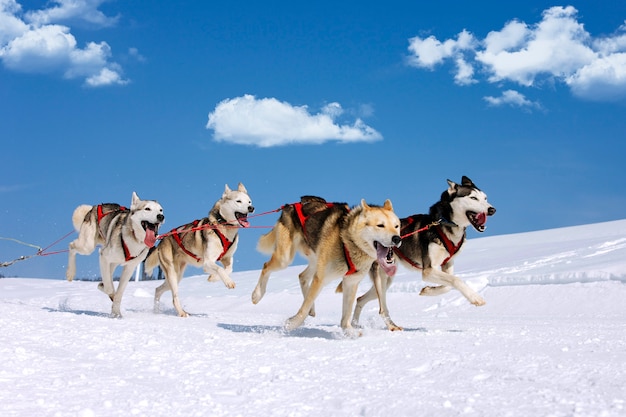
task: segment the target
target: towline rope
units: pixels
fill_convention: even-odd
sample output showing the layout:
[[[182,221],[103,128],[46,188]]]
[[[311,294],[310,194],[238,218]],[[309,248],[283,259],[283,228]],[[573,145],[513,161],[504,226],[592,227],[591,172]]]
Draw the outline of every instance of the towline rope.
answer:
[[[49,248],[50,248],[74,233],[74,230],[65,235],[44,248],[42,248],[39,246],[31,244],[12,238],[8,238],[0,237],[0,239],[4,240],[13,241],[17,243],[37,249],[37,253],[30,255],[24,255],[11,261],[0,262],[0,267],[7,267],[19,261],[22,261],[37,256],[47,256],[64,252],[68,252],[68,250],[64,250],[51,252],[47,252]]]
[[[440,225],[442,222],[441,218],[440,220],[435,221],[419,229],[401,236],[401,239],[403,239],[410,236],[427,230],[431,228],[432,227]]]

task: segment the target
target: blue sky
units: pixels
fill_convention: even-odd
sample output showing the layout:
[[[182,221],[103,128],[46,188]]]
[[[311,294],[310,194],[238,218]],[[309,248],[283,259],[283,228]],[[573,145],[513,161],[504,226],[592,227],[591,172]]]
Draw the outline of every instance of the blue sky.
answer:
[[[78,204],[108,202],[130,204],[132,191],[162,204],[167,218],[162,232],[206,215],[227,184],[245,183],[259,213],[271,211],[308,193],[356,205],[362,198],[377,205],[390,198],[399,217],[426,212],[446,187],[446,178],[458,181],[465,174],[484,190],[498,211],[480,237],[622,219],[626,200],[620,184],[624,175],[626,116],[626,3],[586,1],[562,3],[540,1],[344,2],[130,2],[91,0],[32,1],[0,0],[0,131],[3,169],[0,179],[0,235],[45,247],[72,230],[71,213]],[[66,254],[32,258],[1,269],[0,274],[64,278]],[[235,270],[260,269],[266,257],[255,251],[256,241],[266,228],[242,229]],[[34,252],[31,248],[0,239],[0,263]],[[78,258],[78,276],[98,276],[97,254]],[[278,214],[252,218],[252,226],[272,226]],[[50,250],[65,250],[71,236]]]

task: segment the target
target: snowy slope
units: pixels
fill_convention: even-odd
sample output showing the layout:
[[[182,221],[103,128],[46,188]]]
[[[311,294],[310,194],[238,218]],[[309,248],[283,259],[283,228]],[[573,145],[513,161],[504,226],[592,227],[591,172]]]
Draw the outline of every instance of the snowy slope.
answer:
[[[110,303],[93,282],[70,282],[29,278],[0,278],[0,415],[5,416],[458,416],[626,416],[626,220],[599,224],[469,240],[456,264],[456,272],[487,299],[485,307],[473,307],[455,291],[438,298],[419,297],[422,282],[417,274],[401,269],[388,295],[392,318],[406,331],[388,333],[377,313],[378,305],[370,302],[362,314],[363,336],[356,339],[343,338],[339,325],[341,300],[330,284],[317,299],[317,317],[308,319],[300,329],[287,334],[281,329],[284,320],[295,313],[302,299],[296,277],[302,266],[292,267],[271,277],[265,298],[256,306],[249,302],[259,271],[235,272],[236,289],[228,290],[220,283],[208,283],[203,276],[184,278],[180,289],[182,304],[194,316],[184,319],[176,317],[168,293],[163,297],[161,314],[152,313],[152,294],[159,282],[130,282],[122,303],[123,319],[109,319]],[[370,284],[364,279],[361,292]]]

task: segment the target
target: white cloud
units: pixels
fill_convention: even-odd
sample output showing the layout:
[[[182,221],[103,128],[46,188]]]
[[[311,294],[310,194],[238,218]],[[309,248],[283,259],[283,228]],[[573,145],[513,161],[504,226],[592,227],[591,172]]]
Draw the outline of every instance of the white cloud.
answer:
[[[462,51],[473,48],[474,42],[474,36],[468,32],[464,30],[458,35],[456,40],[448,39],[442,43],[436,37],[432,36],[425,38],[416,37],[409,39],[409,50],[413,55],[409,58],[409,63],[414,66],[432,69],[437,65],[442,63],[445,59],[459,55]]]
[[[480,41],[464,29],[455,39],[440,41],[433,36],[423,39],[418,37],[409,39],[410,63],[419,67],[433,69],[435,65],[450,60],[456,64],[455,83],[465,85],[477,82],[475,74],[485,75],[488,82],[495,83],[511,82],[524,87],[533,87],[545,81],[558,81],[569,87],[573,94],[585,99],[600,100],[626,97],[626,33],[626,25],[622,26],[615,35],[595,40],[578,20],[578,11],[572,6],[563,7],[557,6],[545,10],[539,23],[531,25],[515,20],[506,23],[501,30],[492,31]]]
[[[19,72],[42,73],[60,73],[66,78],[84,78],[87,86],[99,86],[128,83],[123,79],[121,67],[110,60],[111,52],[109,45],[105,42],[88,42],[84,48],[79,47],[76,39],[68,26],[54,23],[55,19],[66,20],[81,19],[99,26],[112,24],[112,20],[103,18],[97,8],[103,1],[69,0],[58,1],[59,7],[26,13],[26,20],[21,20],[22,8],[15,0],[0,0],[0,59],[6,68]]]
[[[522,94],[517,91],[513,90],[505,90],[500,97],[487,96],[483,99],[493,106],[500,106],[507,105],[515,107],[530,108],[541,108],[540,104],[529,100]]]
[[[47,25],[52,23],[82,21],[101,27],[109,27],[115,25],[120,17],[108,17],[97,8],[106,0],[55,0],[51,2],[58,5],[47,9],[28,12],[25,16],[26,20],[37,26]]]
[[[268,98],[258,99],[252,95],[243,96],[224,100],[217,105],[214,111],[209,114],[206,128],[214,131],[214,140],[239,144],[266,147],[278,146],[290,144],[320,144],[328,141],[351,142],[369,142],[382,139],[382,135],[358,118],[351,124],[338,124],[335,119],[344,112],[339,103],[332,103],[324,107],[320,113],[311,114],[306,106],[294,106],[286,102],[282,102],[274,98]]]

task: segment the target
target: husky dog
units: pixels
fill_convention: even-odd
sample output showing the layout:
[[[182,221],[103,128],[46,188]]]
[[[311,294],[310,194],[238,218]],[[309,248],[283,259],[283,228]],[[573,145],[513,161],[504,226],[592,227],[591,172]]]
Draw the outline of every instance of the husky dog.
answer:
[[[442,193],[440,200],[431,207],[428,214],[416,214],[401,220],[402,247],[393,249],[401,264],[408,268],[422,271],[422,280],[439,285],[424,287],[419,294],[432,296],[443,294],[454,288],[460,291],[473,305],[480,306],[485,304],[485,300],[462,280],[453,274],[453,263],[466,239],[466,228],[471,225],[479,232],[485,232],[487,217],[495,214],[496,210],[487,200],[487,195],[482,191],[468,177],[463,176],[460,185],[448,180],[448,189]],[[385,273],[379,275],[378,268],[373,267],[370,274],[375,285],[357,300],[353,322],[356,325],[364,305],[378,296],[381,315],[389,330],[403,330],[391,320],[386,302],[386,292],[392,281],[392,276]],[[417,233],[423,226],[428,229]]]
[[[146,257],[150,248],[154,247],[159,227],[164,221],[163,209],[159,203],[153,200],[142,200],[133,191],[130,209],[113,203],[101,204],[97,206],[83,205],[76,208],[72,217],[73,224],[78,234],[78,238],[69,244],[69,256],[66,277],[70,282],[74,279],[76,271],[76,254],[88,255],[92,253],[97,245],[101,245],[99,256],[102,281],[97,288],[108,295],[113,302],[111,316],[116,317],[121,317],[120,306],[124,290],[130,279],[136,266],[142,262]],[[113,272],[119,264],[124,268],[116,291],[113,282]]]
[[[258,283],[252,295],[252,303],[258,303],[264,295],[270,272],[286,268],[293,260],[296,251],[301,253],[309,260],[308,265],[299,277],[304,300],[302,305],[296,315],[287,320],[285,327],[289,331],[301,326],[307,315],[314,315],[314,302],[324,285],[334,278],[342,277],[343,289],[343,304],[341,326],[348,335],[352,332],[351,313],[359,283],[376,260],[390,277],[395,274],[396,267],[394,263],[392,248],[400,245],[400,221],[393,211],[391,202],[387,200],[382,207],[368,205],[363,199],[360,205],[351,209],[344,203],[329,203],[318,197],[305,196],[297,203],[283,206],[281,215],[272,230],[259,239],[258,250],[272,255],[270,260],[264,264]]]
[[[148,274],[155,266],[160,265],[166,277],[165,282],[155,290],[154,307],[155,312],[159,311],[160,298],[164,292],[171,290],[175,309],[180,317],[187,317],[188,313],[183,310],[178,297],[178,285],[188,264],[203,268],[204,272],[209,273],[208,281],[214,281],[220,278],[226,286],[231,289],[235,287],[235,283],[230,277],[233,267],[233,256],[237,248],[239,227],[249,227],[248,214],[255,210],[243,184],[239,183],[237,190],[232,190],[226,185],[222,197],[218,200],[205,218],[181,226],[170,231],[146,260],[145,265]],[[223,267],[217,264],[218,260],[222,263]]]

